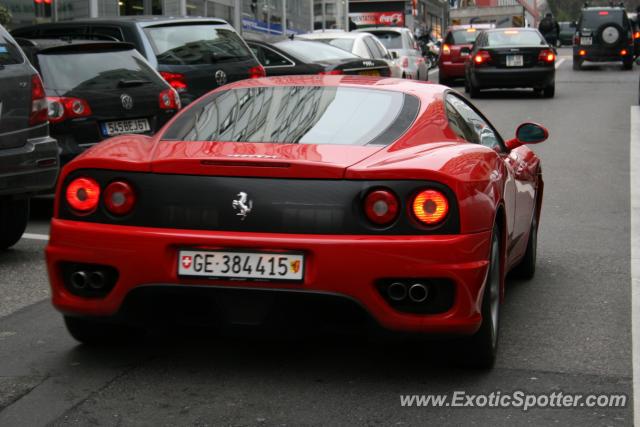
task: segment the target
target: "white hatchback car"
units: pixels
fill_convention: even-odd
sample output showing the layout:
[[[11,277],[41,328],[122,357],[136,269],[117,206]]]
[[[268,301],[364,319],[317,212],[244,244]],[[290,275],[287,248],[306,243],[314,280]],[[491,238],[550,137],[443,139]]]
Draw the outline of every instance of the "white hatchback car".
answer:
[[[403,75],[401,67],[396,62],[393,56],[377,38],[371,34],[360,32],[356,33],[332,30],[330,31],[319,31],[295,36],[297,38],[326,43],[342,49],[349,52],[366,59],[376,59],[385,60],[389,65],[391,72],[391,77],[401,78]]]

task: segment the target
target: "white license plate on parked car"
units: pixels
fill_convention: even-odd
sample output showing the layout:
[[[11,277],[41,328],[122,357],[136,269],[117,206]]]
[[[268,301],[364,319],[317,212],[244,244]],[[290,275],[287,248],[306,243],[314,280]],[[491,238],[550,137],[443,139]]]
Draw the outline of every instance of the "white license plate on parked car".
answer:
[[[506,65],[509,67],[516,67],[523,66],[523,56],[521,55],[508,55],[506,58]]]
[[[581,37],[580,40],[580,44],[583,45],[592,45],[592,37]]]
[[[178,275],[185,277],[196,277],[242,279],[267,280],[278,280],[299,281],[303,280],[305,259],[303,254],[288,253],[244,252],[226,251],[180,250],[178,254]]]
[[[132,133],[143,133],[149,131],[150,127],[149,123],[147,119],[133,119],[131,120],[126,120],[107,122],[102,123],[102,130],[104,135],[109,136]]]

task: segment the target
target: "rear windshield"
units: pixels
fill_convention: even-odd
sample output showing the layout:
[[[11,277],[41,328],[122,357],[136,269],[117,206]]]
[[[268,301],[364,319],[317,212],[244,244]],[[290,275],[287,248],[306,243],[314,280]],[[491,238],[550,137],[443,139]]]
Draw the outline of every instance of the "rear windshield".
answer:
[[[402,38],[400,32],[388,31],[377,31],[371,33],[376,36],[382,43],[387,49],[403,49],[402,42]]]
[[[284,42],[276,43],[275,46],[295,57],[307,63],[312,63],[325,61],[349,59],[359,58],[349,52],[348,52],[333,46],[310,41],[286,41]]]
[[[404,93],[367,89],[342,87],[292,86],[288,87],[267,87],[236,89],[214,93],[204,98],[195,106],[187,111],[167,130],[162,139],[192,141],[219,141],[314,144],[363,145],[370,143],[391,143],[389,139],[380,137],[389,129],[399,127],[404,131],[411,123],[406,118],[415,116],[420,104],[416,101],[406,103],[413,111],[406,110]]]
[[[10,39],[0,32],[0,65],[2,66],[7,65],[20,64],[23,62],[23,58],[20,53],[19,48]]]
[[[135,50],[126,50],[122,51],[107,51],[75,53],[42,53],[38,55],[38,60],[45,87],[48,89],[69,91],[70,90],[94,90],[114,89],[138,84],[142,85],[149,84],[164,85],[163,80]]]
[[[537,31],[519,30],[503,30],[501,31],[492,31],[487,33],[487,46],[534,46],[547,44],[543,38]]]
[[[473,44],[475,41],[479,32],[474,29],[469,29],[465,30],[458,30],[452,31],[453,45],[465,44]]]
[[[623,19],[624,11],[622,10],[583,10],[582,12],[580,24],[581,28],[589,29],[595,31],[602,25],[606,23],[616,23],[619,25],[624,25],[627,21]]]
[[[236,33],[231,30],[217,27],[213,25],[204,24],[202,25],[176,25],[145,28],[145,31],[150,39],[159,64],[168,65],[187,65],[210,64],[231,61],[238,61],[251,59],[252,55]]]
[[[335,38],[331,39],[327,38],[323,38],[319,39],[314,39],[312,40],[328,44],[346,51],[351,52],[354,44],[354,40],[346,38]]]

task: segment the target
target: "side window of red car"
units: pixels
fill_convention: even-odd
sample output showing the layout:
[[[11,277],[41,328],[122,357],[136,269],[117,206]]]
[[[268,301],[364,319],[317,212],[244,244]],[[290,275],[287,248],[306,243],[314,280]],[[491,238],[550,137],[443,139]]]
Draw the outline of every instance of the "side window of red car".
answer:
[[[446,109],[449,126],[460,138],[467,141],[471,143],[478,143],[475,133],[467,126],[467,124],[456,108],[454,108],[452,104],[447,97],[446,104]]]
[[[498,134],[486,120],[476,112],[474,108],[469,105],[459,97],[449,94],[447,97],[447,103],[451,105],[463,119],[469,129],[473,132],[474,136],[471,142],[478,143],[492,149],[498,149],[499,151],[503,151],[503,144]]]

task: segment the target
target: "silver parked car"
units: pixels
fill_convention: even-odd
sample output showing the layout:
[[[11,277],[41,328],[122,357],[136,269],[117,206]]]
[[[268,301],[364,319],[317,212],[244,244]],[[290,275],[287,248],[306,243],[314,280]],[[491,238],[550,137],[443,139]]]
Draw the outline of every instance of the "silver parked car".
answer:
[[[372,34],[377,37],[384,46],[397,57],[396,62],[401,68],[404,77],[420,80],[428,80],[428,68],[423,57],[412,32],[408,28],[400,27],[366,27],[355,30],[357,32],[364,32]]]
[[[302,39],[322,42],[339,48],[366,59],[373,59],[382,60],[388,63],[391,73],[391,77],[399,78],[403,76],[402,70],[393,56],[376,37],[368,33],[359,33],[339,31],[318,31],[318,32],[303,34],[295,37]]]
[[[37,192],[52,189],[55,184],[59,167],[58,150],[57,142],[49,137],[47,101],[42,81],[36,70],[32,67],[12,37],[0,25],[0,250],[13,246],[22,236],[28,221],[30,196]]]

